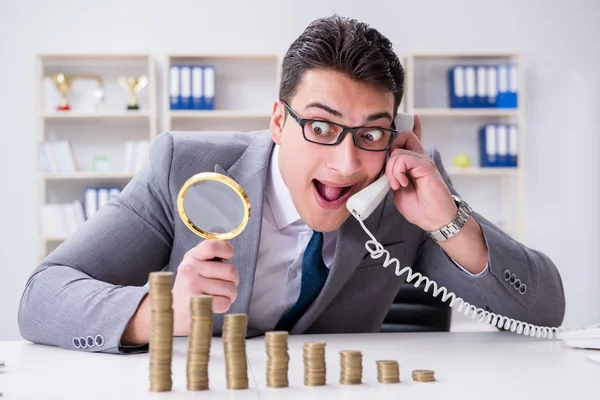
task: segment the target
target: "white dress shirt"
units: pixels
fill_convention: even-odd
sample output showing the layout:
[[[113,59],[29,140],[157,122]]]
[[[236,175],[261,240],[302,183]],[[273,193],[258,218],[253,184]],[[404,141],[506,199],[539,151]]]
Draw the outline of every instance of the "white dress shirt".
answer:
[[[281,176],[278,162],[279,146],[275,144],[270,160],[263,205],[263,211],[260,241],[252,293],[249,306],[249,327],[263,331],[271,331],[282,315],[293,306],[299,296],[301,287],[302,261],[305,249],[313,233],[312,229],[302,220],[293,203],[288,189]],[[334,256],[337,231],[324,233],[323,258],[325,265],[330,268]],[[472,275],[469,271],[457,264],[464,271]]]
[[[278,162],[279,145],[275,145],[271,158],[266,185],[266,191],[263,204],[263,214],[260,241],[252,295],[249,307],[249,326],[264,331],[272,330],[282,315],[293,306],[300,294],[301,284],[302,261],[305,249],[314,231],[302,220],[293,203],[287,187],[280,174]],[[333,261],[337,232],[325,232],[322,255],[328,269]]]

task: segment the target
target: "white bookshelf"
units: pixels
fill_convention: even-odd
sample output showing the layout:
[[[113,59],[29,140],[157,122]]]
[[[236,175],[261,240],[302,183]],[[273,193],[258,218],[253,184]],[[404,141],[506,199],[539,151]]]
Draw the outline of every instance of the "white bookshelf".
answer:
[[[157,92],[155,62],[150,54],[71,54],[45,53],[36,55],[35,107],[36,131],[34,153],[36,164],[36,187],[37,255],[40,260],[67,239],[69,234],[43,234],[44,229],[41,215],[43,207],[70,204],[79,201],[85,207],[84,189],[90,186],[104,186],[124,188],[135,174],[135,170],[125,168],[126,156],[125,142],[146,141],[150,144],[157,136]],[[72,168],[48,171],[40,156],[40,145],[44,143],[53,144],[67,141],[72,157]],[[121,76],[146,76],[148,83],[137,95],[139,110],[128,110],[129,92],[118,82]],[[58,73],[80,77],[74,80],[67,96],[71,110],[57,110],[60,94],[51,76]],[[98,156],[106,157],[108,166],[95,172],[93,159]],[[98,101],[97,89],[102,89],[102,101]]]
[[[164,78],[164,97],[165,130],[202,131],[218,130],[223,131],[229,130],[250,131],[268,129],[273,102],[277,99],[280,74],[280,57],[275,54],[172,54],[167,56]],[[171,65],[210,65],[215,67],[215,105],[213,110],[172,110],[170,106],[170,77],[169,70]]]
[[[525,155],[524,146],[525,126],[524,113],[525,95],[522,57],[519,53],[507,52],[420,52],[407,55],[404,61],[406,72],[405,96],[402,105],[402,110],[419,115],[421,120],[423,145],[440,149],[444,164],[456,188],[477,211],[517,239],[522,239],[523,227],[524,185],[523,180]],[[459,64],[490,65],[507,62],[518,64],[518,109],[488,108],[450,108],[447,76],[447,72],[451,66]],[[487,123],[516,123],[518,127],[518,167],[480,167],[478,134],[480,127]],[[458,154],[467,154],[470,159],[470,164],[467,168],[454,165],[454,157]]]

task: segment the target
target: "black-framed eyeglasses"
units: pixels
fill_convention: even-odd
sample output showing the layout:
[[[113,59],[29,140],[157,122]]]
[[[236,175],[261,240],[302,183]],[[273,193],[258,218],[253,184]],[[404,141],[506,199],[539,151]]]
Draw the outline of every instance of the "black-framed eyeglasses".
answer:
[[[372,126],[356,127],[352,128],[336,123],[324,120],[310,119],[300,118],[291,108],[286,102],[282,102],[287,110],[302,128],[304,139],[312,143],[328,146],[334,146],[340,143],[348,132],[352,133],[354,145],[363,150],[377,152],[386,151],[391,145],[397,136],[399,131],[392,129]]]

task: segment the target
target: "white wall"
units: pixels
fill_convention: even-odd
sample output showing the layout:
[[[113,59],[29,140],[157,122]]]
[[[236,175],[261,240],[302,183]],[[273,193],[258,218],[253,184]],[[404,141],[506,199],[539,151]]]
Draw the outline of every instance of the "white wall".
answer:
[[[600,321],[599,229],[600,163],[597,156],[599,147],[600,83],[599,8],[594,0],[549,1],[497,0],[489,1],[473,0],[301,1],[264,0],[256,1],[143,0],[94,2],[71,0],[1,0],[0,5],[0,24],[3,34],[0,39],[0,106],[1,136],[0,178],[3,194],[0,198],[2,228],[0,234],[0,340],[19,339],[16,316],[19,298],[27,278],[35,265],[34,242],[34,134],[35,128],[33,108],[34,53],[40,52],[150,52],[160,61],[158,72],[162,75],[166,53],[204,52],[225,53],[276,52],[283,54],[289,44],[313,18],[335,12],[360,18],[373,24],[391,39],[400,55],[413,51],[515,50],[522,52],[527,69],[527,195],[525,243],[547,253],[558,266],[563,276],[568,299],[567,325]]]

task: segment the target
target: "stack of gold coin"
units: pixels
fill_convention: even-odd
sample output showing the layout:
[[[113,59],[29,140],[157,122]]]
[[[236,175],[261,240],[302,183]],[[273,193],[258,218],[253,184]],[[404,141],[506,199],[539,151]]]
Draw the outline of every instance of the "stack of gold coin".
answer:
[[[393,360],[376,360],[377,368],[377,378],[379,383],[396,383],[400,382],[399,369],[399,365],[397,361]]]
[[[210,350],[213,327],[213,297],[209,295],[192,297],[190,302],[191,322],[189,337],[187,368],[187,389],[193,391],[208,390],[209,386],[208,367],[210,355]]]
[[[247,360],[246,351],[246,344],[247,320],[248,322],[247,314],[225,314],[224,319],[222,337],[224,348],[226,367],[226,385],[228,389],[248,389],[248,383]]]
[[[172,390],[172,373],[171,369],[172,361],[173,337],[173,328],[174,320],[172,304],[172,286],[174,274],[170,271],[152,272],[149,277],[149,289],[151,308],[151,329],[149,345],[150,369],[150,391],[155,392],[162,392]]]
[[[307,386],[322,386],[326,384],[326,371],[325,350],[326,342],[305,342],[303,349],[304,371],[304,384]]]
[[[273,331],[265,333],[265,339],[267,358],[267,367],[266,372],[267,386],[272,388],[289,387],[288,374],[289,360],[290,360],[288,352],[288,337],[289,335],[287,331]]]
[[[362,380],[362,353],[357,350],[340,350],[340,363],[341,367],[340,378],[340,383],[348,385],[361,384]]]
[[[431,382],[435,381],[434,372],[435,371],[429,370],[413,370],[412,375],[412,377],[414,381],[423,382]]]

